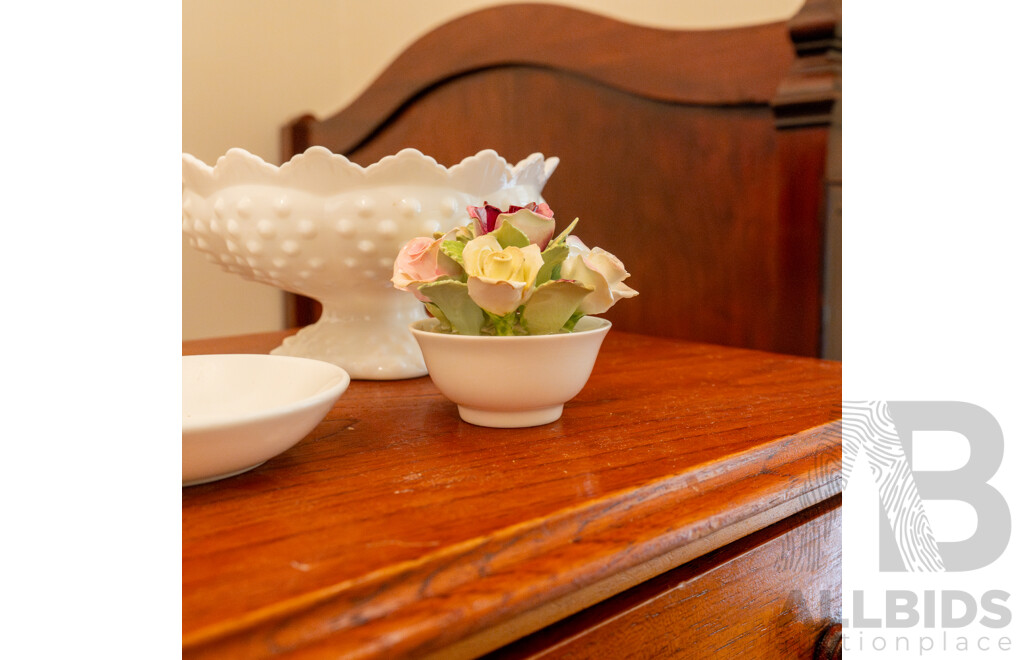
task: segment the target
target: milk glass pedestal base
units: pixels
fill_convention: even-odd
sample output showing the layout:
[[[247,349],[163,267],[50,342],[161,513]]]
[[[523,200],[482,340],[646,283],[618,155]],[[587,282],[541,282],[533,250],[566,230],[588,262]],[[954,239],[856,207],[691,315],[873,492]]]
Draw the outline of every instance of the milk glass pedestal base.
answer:
[[[342,366],[354,379],[373,380],[387,380],[418,377],[427,375],[427,369],[418,346],[407,330],[409,323],[426,318],[422,303],[406,293],[391,288],[371,294],[354,292],[350,299],[342,302],[322,301],[323,311],[318,321],[284,340],[282,345],[272,350],[272,354],[321,359]]]

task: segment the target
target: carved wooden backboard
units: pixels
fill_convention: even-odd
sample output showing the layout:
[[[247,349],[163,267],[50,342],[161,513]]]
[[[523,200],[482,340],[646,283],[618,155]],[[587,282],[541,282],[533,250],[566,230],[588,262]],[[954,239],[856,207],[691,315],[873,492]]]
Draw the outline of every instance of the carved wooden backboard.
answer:
[[[319,144],[365,165],[410,146],[449,166],[488,147],[514,163],[536,151],[562,160],[542,193],[563,224],[579,216],[577,235],[589,246],[603,246],[623,260],[640,295],[617,305],[605,315],[621,330],[805,355],[823,353],[823,315],[837,302],[825,300],[828,265],[824,257],[829,230],[826,225],[827,165],[838,157],[839,9],[835,2],[812,0],[791,22],[721,30],[681,31],[636,26],[570,8],[550,5],[506,5],[482,10],[445,24],[408,47],[353,104],[328,118],[301,117],[284,128],[284,158]],[[309,301],[297,301],[293,323],[312,322]]]

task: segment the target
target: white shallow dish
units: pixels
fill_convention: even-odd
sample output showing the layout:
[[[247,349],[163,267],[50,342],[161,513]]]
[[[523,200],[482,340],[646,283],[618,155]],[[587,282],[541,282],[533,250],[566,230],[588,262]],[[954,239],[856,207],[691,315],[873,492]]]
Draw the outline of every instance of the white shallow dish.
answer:
[[[320,423],[351,382],[345,370],[333,364],[313,359],[274,355],[221,354],[182,357],[182,486],[190,486],[236,475],[254,468],[294,446]]]

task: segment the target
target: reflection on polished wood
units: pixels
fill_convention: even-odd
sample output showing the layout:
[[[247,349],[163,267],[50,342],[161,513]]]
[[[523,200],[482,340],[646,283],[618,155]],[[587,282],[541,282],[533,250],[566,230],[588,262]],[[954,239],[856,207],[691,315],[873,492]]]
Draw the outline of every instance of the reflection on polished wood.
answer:
[[[641,646],[656,637],[651,631],[623,638],[613,625],[627,601],[657,610],[672,605],[678,626],[690,620],[679,613],[696,603],[727,602],[726,590],[760,589],[760,577],[779,569],[777,560],[814,562],[807,588],[837,593],[841,364],[611,330],[586,389],[566,406],[562,420],[538,428],[504,430],[475,427],[459,420],[455,405],[441,397],[428,378],[389,382],[354,381],[326,418],[303,442],[248,474],[182,490],[183,656],[230,657],[473,657],[537,633],[504,650],[537,653],[546,634],[553,645],[567,627],[588,621],[607,643]],[[743,657],[809,657],[819,633],[837,613],[810,599],[803,609],[776,592],[750,597],[758,611],[731,614],[738,621],[760,616],[758,622],[788,617],[787,655],[781,655],[772,628],[758,628],[763,654]],[[200,341],[183,344],[183,353],[269,352],[287,332]],[[672,590],[687,579],[703,579],[706,586],[681,593]],[[727,587],[715,575],[742,575],[745,587]],[[785,580],[764,580],[765,588],[784,588]]]

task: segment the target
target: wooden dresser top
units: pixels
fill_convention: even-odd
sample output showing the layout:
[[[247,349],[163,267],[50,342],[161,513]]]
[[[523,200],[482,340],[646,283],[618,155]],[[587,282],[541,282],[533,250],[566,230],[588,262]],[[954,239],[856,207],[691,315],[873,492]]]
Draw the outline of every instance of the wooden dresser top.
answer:
[[[386,382],[354,381],[322,423],[296,447],[243,475],[182,490],[183,654],[187,657],[264,657],[287,653],[312,655],[329,648],[335,657],[399,657],[433,652],[517,619],[533,628],[645,579],[641,568],[662,561],[675,566],[839,492],[841,367],[839,363],[617,332],[612,329],[587,386],[556,422],[542,427],[504,430],[477,427],[460,421],[455,405],[441,397],[428,378]],[[186,342],[182,353],[268,353],[288,332]]]

